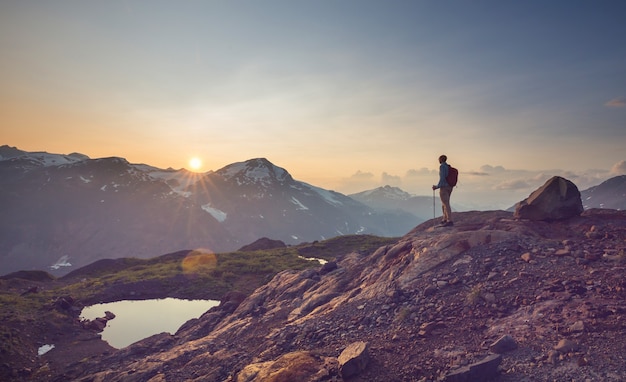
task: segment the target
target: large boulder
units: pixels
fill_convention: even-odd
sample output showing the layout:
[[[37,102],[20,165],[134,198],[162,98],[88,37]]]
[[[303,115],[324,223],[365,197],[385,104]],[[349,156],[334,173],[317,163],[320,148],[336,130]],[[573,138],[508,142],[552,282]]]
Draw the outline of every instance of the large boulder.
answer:
[[[564,219],[580,215],[583,211],[583,207],[580,192],[574,183],[562,177],[554,176],[546,182],[543,186],[531,193],[530,196],[516,205],[514,214],[515,218],[532,220],[536,221],[543,220],[555,220]]]
[[[358,341],[347,346],[338,358],[340,375],[345,378],[360,374],[366,368],[369,361],[369,346],[367,342]]]

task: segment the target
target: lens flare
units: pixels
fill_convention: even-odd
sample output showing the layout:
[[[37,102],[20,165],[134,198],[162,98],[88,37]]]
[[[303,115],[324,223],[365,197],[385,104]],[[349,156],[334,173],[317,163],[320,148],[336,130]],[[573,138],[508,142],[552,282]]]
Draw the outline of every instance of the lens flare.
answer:
[[[182,269],[184,274],[194,274],[198,273],[205,272],[216,267],[217,263],[217,257],[212,251],[204,249],[197,249],[190,251],[187,255],[182,261]]]

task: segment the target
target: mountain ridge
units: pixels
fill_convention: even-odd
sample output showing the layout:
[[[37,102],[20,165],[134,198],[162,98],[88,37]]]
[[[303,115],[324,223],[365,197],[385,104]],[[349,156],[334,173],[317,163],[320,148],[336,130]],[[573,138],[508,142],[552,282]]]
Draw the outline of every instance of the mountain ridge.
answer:
[[[310,185],[293,179],[287,171],[262,157],[231,164],[219,170],[202,173],[192,173],[185,170],[160,169],[144,164],[131,164],[125,158],[114,157],[92,159],[78,153],[72,156],[44,153],[30,153],[3,145],[0,151],[0,200],[6,207],[6,216],[12,216],[13,220],[0,221],[0,274],[23,269],[47,269],[52,266],[57,268],[55,275],[61,275],[71,267],[85,265],[99,258],[136,257],[145,258],[186,248],[208,248],[216,252],[232,250],[263,237],[269,237],[290,244],[324,239],[340,235],[362,233],[390,236],[398,236],[407,232],[415,224],[410,218],[396,213],[379,212],[342,194]]]
[[[386,186],[348,196],[293,179],[287,170],[272,163],[266,158],[256,158],[228,165],[216,171],[194,173],[186,170],[162,169],[145,164],[132,164],[122,157],[95,158],[76,153],[67,155],[42,152],[30,153],[5,145],[0,147],[0,198],[5,214],[12,217],[0,222],[0,274],[25,269],[47,269],[54,266],[56,275],[61,275],[74,267],[85,265],[99,258],[114,258],[132,256],[145,258],[186,248],[208,248],[216,252],[233,250],[263,237],[280,240],[290,245],[349,234],[372,234],[390,237],[403,235],[416,225],[433,217],[440,209],[439,198],[411,195],[396,187]],[[582,193],[586,207],[626,207],[625,177],[617,177]]]
[[[433,198],[426,196],[421,196],[413,195],[396,187],[386,185],[384,186],[348,195],[352,198],[365,204],[379,211],[401,211],[411,214],[416,217],[415,224],[423,222],[432,218],[435,211],[441,211],[441,203],[439,198]]]
[[[594,208],[602,208],[622,210],[626,210],[626,175],[621,175],[609,179],[594,187],[581,191],[581,197],[585,209]]]

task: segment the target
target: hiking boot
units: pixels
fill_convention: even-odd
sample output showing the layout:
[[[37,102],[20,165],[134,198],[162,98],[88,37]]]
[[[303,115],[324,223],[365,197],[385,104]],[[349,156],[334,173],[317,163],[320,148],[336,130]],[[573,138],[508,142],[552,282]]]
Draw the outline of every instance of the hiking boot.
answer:
[[[454,224],[452,221],[448,221],[443,224],[443,225],[447,227],[455,225]]]

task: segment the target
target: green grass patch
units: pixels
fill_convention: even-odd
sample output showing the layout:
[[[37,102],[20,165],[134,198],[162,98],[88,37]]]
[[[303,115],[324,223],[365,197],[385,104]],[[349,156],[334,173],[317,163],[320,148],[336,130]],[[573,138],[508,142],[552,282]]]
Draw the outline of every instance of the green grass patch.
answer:
[[[219,299],[225,293],[232,290],[239,290],[248,293],[269,281],[275,274],[287,269],[300,270],[313,267],[320,267],[320,263],[305,258],[317,258],[329,261],[339,259],[346,254],[354,252],[365,254],[370,253],[381,246],[396,242],[395,238],[385,238],[368,235],[349,235],[322,241],[266,250],[229,252],[216,254],[200,250],[170,254],[150,259],[121,259],[101,261],[88,266],[84,272],[74,271],[71,280],[76,280],[57,290],[58,294],[67,294],[79,299],[90,299],[122,285],[133,285],[150,282],[165,295],[192,298],[206,298]],[[97,268],[98,263],[103,269]]]

